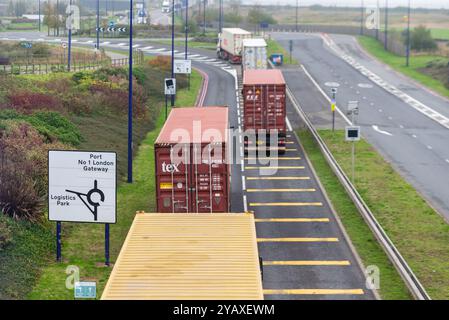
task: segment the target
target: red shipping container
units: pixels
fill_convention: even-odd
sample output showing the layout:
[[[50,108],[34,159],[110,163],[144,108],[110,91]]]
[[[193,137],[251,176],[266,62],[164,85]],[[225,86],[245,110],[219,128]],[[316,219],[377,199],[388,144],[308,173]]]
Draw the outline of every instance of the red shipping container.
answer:
[[[286,124],[286,83],[281,70],[271,69],[273,70],[245,70],[243,78],[244,119],[244,130],[255,130],[256,134],[261,130],[265,130],[269,134],[271,130],[278,130],[279,140],[279,146],[285,148]]]
[[[230,212],[230,168],[227,151],[228,139],[228,107],[202,107],[200,108],[177,108],[172,110],[155,143],[156,187],[157,210],[161,213],[199,213]]]

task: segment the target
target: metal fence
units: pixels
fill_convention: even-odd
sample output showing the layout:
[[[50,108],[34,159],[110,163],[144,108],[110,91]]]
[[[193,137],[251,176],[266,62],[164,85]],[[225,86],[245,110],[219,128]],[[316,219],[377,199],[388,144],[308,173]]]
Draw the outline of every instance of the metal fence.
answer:
[[[44,63],[28,63],[26,64],[18,64],[0,65],[0,75],[10,75],[39,74],[45,74],[57,72],[68,72],[68,65],[59,63],[58,64]],[[89,70],[95,70],[104,67],[124,67],[128,66],[128,58],[118,58],[114,59],[92,60],[72,61],[71,63],[70,72],[75,72]],[[142,51],[136,50],[134,54],[133,65],[142,65],[144,60],[144,55]]]

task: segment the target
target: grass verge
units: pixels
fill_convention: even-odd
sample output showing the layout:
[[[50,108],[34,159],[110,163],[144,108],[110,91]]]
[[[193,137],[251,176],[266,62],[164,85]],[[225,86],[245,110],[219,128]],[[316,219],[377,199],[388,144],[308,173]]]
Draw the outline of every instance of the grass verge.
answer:
[[[378,243],[351,200],[327,163],[320,150],[309,131],[299,131],[298,134],[302,144],[316,171],[318,176],[326,191],[348,234],[362,261],[365,266],[374,265],[378,266],[380,270],[380,294],[382,299],[393,300],[403,300],[412,298],[401,278]]]
[[[442,59],[442,57],[429,55],[421,56],[411,56],[410,61],[410,67],[406,67],[405,62],[405,58],[394,54],[384,50],[384,45],[372,37],[360,36],[358,39],[359,44],[368,52],[375,57],[395,70],[415,80],[425,86],[444,96],[449,97],[449,89],[445,87],[444,83],[421,72],[418,70],[425,68],[429,62]]]
[[[268,39],[270,40],[267,40],[267,56],[269,57],[273,54],[283,54],[284,58],[284,64],[287,65],[296,65],[299,63],[298,62],[295,58],[291,57],[289,52],[281,45],[276,41],[272,39]]]
[[[41,276],[37,283],[27,298],[32,299],[73,299],[73,290],[66,289],[65,282],[68,275],[64,272],[68,265],[74,265],[80,268],[80,280],[97,281],[97,296],[100,297],[112,269],[104,267],[104,229],[103,225],[83,224],[65,224],[70,230],[69,235],[65,237],[63,231],[63,263],[57,263],[53,261],[49,262],[47,266],[43,268]],[[164,123],[165,112],[160,111],[155,128],[149,132],[139,148],[137,155],[134,160],[134,184],[120,183],[117,195],[117,213],[118,217],[117,224],[111,226],[110,234],[111,260],[115,261],[133,220],[136,211],[154,212],[155,208],[155,194],[154,159],[154,152],[153,145]],[[191,90],[180,90],[179,92],[176,106],[194,105],[201,83],[201,76],[195,70],[192,74]]]
[[[361,195],[389,236],[433,299],[449,299],[447,284],[449,280],[449,272],[446,267],[449,256],[449,226],[440,215],[432,209],[416,190],[399,175],[390,164],[385,161],[370,144],[363,140],[356,145],[356,185]],[[351,145],[344,141],[344,132],[338,130],[335,134],[328,130],[320,130],[320,134],[343,169],[348,175],[351,171]],[[385,289],[386,280],[384,272],[381,273],[381,279],[383,290],[390,290],[390,285]],[[355,228],[349,223],[345,223],[349,229]],[[365,253],[361,253],[362,259],[364,259]],[[346,215],[337,210],[343,217]],[[366,249],[358,249],[362,252]],[[348,231],[354,240],[353,235]]]

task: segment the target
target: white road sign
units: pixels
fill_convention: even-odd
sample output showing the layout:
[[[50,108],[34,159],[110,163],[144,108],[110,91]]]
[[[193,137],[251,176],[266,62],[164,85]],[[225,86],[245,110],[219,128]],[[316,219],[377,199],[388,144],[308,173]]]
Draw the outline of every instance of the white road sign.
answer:
[[[191,66],[191,60],[175,60],[174,63],[174,72],[177,74],[191,74],[192,67]]]
[[[165,79],[165,95],[176,95],[176,79],[168,78],[169,79]]]
[[[49,217],[49,221],[74,222],[107,223],[116,223],[116,170],[117,158],[116,153],[112,152],[80,151],[49,151],[49,184],[48,189]]]

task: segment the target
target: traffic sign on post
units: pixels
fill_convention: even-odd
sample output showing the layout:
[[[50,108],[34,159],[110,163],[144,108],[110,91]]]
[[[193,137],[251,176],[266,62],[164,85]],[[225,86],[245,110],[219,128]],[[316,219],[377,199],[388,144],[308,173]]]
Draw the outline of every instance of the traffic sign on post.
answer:
[[[176,93],[176,79],[174,78],[167,78],[169,79],[165,79],[165,95],[169,96],[177,94]]]
[[[175,74],[191,74],[191,60],[175,60],[174,63],[174,70]]]
[[[346,141],[352,142],[355,141],[360,141],[360,126],[347,126],[345,129],[345,137]]]
[[[49,165],[48,203],[49,207],[49,221],[103,223],[116,223],[116,152],[78,151],[49,151],[48,165]]]

